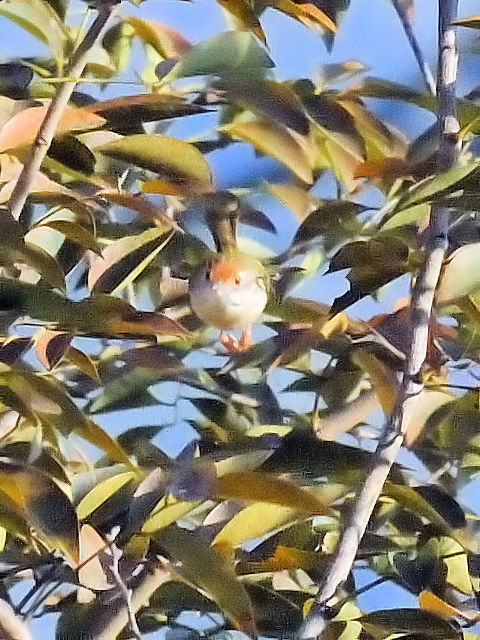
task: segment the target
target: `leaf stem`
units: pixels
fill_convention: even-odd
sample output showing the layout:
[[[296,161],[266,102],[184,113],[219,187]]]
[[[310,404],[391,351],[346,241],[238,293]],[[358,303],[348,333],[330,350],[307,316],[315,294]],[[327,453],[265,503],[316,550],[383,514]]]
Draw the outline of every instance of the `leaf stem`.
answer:
[[[449,209],[441,204],[433,205],[424,248],[423,260],[412,292],[411,309],[410,341],[400,387],[394,409],[386,422],[375,453],[372,457],[365,479],[356,496],[347,515],[330,565],[322,577],[315,600],[299,631],[299,639],[306,640],[320,636],[326,627],[331,616],[331,609],[340,588],[347,579],[353,564],[362,538],[384,483],[402,445],[406,427],[416,407],[416,402],[423,388],[422,367],[426,356],[430,323],[435,292],[448,243]],[[459,127],[456,117],[455,93],[458,57],[457,59],[455,28],[451,26],[456,17],[458,0],[439,0],[439,20],[438,24],[439,48],[437,77],[438,93],[437,119],[440,135],[440,142],[437,168],[440,173],[455,165],[459,154],[458,135]]]

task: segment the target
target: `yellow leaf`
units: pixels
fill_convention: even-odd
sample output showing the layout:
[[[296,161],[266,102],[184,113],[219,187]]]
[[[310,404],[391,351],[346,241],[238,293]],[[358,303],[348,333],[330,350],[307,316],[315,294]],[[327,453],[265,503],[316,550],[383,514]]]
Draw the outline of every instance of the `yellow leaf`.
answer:
[[[378,398],[383,410],[387,415],[391,413],[394,408],[397,394],[398,384],[395,372],[390,369],[389,367],[375,356],[364,349],[356,349],[351,356],[352,361],[360,368],[369,375],[373,389]]]
[[[329,18],[327,14],[311,3],[298,3],[291,0],[270,0],[269,5],[273,8],[294,18],[308,27],[314,26],[318,26],[332,33],[336,33],[337,29],[333,21]]]
[[[265,503],[256,503],[245,508],[232,518],[215,537],[213,544],[226,545],[233,547],[239,546],[248,540],[263,537],[278,528],[293,522],[300,517],[305,518],[305,512],[297,508]],[[312,495],[320,500],[326,505],[330,504],[345,492],[345,488],[341,485],[335,485],[315,487],[309,490]]]
[[[134,472],[128,471],[108,478],[94,487],[90,492],[85,495],[77,506],[77,511],[78,517],[82,520],[88,516],[120,489],[134,478]]]
[[[217,2],[235,18],[239,27],[244,30],[253,32],[265,45],[266,43],[266,37],[252,4],[246,0],[217,0]]]
[[[216,489],[218,497],[225,499],[237,499],[275,504],[287,507],[292,507],[299,511],[327,515],[333,515],[332,511],[318,498],[289,480],[279,478],[272,474],[253,471],[241,471],[224,474],[216,480]]]

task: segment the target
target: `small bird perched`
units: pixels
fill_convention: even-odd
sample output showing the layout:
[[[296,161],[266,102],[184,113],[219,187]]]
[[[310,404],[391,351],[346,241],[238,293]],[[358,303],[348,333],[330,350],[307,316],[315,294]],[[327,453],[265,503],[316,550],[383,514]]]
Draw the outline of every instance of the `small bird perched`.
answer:
[[[189,282],[190,300],[193,311],[202,321],[221,330],[220,341],[231,352],[247,350],[251,345],[251,326],[261,315],[267,303],[269,278],[266,270],[260,261],[241,252],[237,245],[237,222],[240,206],[238,199],[232,194],[226,193],[216,198],[216,206],[206,207],[206,221],[212,233],[217,252],[193,273]],[[239,328],[243,330],[240,340],[226,333],[226,331]]]

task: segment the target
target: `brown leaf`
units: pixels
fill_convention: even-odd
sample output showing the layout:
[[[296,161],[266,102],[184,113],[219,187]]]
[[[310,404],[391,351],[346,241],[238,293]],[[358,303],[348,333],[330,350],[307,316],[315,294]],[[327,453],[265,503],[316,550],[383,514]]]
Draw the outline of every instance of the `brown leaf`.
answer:
[[[128,208],[137,213],[142,217],[153,222],[160,222],[164,225],[174,228],[180,232],[180,229],[173,219],[167,215],[163,209],[153,204],[145,197],[140,194],[136,194],[112,192],[101,192],[99,195],[110,202]],[[147,189],[143,188],[144,192]]]
[[[88,524],[84,524],[81,528],[80,533],[80,554],[78,566],[78,576],[80,584],[89,589],[101,591],[111,589],[115,584],[113,577],[107,567],[111,564],[111,557],[107,552],[107,544],[92,526]]]
[[[32,143],[35,139],[42,124],[48,109],[47,105],[38,107],[30,107],[14,115],[0,130],[0,152],[20,147]],[[105,124],[105,119],[97,115],[82,109],[67,107],[63,112],[56,131],[57,135],[71,131],[84,131],[90,129],[99,128]]]
[[[87,111],[98,114],[115,124],[126,124],[130,121],[136,121],[147,122],[205,112],[205,108],[199,105],[191,103],[183,97],[172,94],[141,94],[139,95],[124,96],[94,103],[83,109]]]
[[[101,255],[95,258],[88,273],[88,286],[90,290],[113,293],[130,284],[143,271],[170,239],[171,235],[165,235],[165,228],[155,227],[147,230],[136,236],[128,236],[116,241],[109,245],[103,250]]]
[[[68,350],[73,336],[71,333],[44,329],[38,333],[35,342],[35,348],[36,354],[39,360],[44,367],[49,370],[53,368],[58,363]]]

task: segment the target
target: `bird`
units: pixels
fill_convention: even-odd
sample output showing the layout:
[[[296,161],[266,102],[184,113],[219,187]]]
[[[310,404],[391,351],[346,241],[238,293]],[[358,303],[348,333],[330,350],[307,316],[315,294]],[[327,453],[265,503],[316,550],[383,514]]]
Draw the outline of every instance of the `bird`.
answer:
[[[269,278],[265,266],[258,260],[242,252],[237,246],[237,222],[241,209],[241,204],[238,198],[229,192],[218,193],[205,210],[205,216],[214,240],[216,252],[195,270],[189,279],[189,293],[192,310],[199,319],[209,325],[220,329],[220,342],[230,352],[246,351],[252,344],[252,326],[262,315],[268,300]],[[236,329],[243,329],[239,340],[227,332]]]

